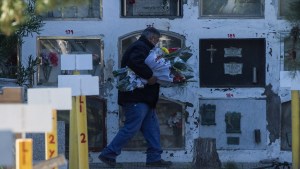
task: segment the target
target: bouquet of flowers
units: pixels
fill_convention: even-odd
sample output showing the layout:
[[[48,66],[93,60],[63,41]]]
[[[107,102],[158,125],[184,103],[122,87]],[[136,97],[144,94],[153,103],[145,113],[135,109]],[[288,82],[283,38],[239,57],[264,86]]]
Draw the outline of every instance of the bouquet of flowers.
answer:
[[[153,76],[157,77],[158,81],[157,81],[161,86],[166,87],[170,87],[174,86],[183,85],[187,83],[189,79],[193,78],[193,70],[187,63],[188,60],[192,55],[190,47],[178,48],[172,48],[168,49],[163,47],[157,47],[152,49],[148,56],[145,60],[145,64],[149,66],[153,72]],[[114,77],[118,78],[117,88],[122,91],[131,91],[137,88],[143,88],[146,83],[147,85],[147,80],[142,78],[136,75],[130,68],[126,67],[113,71]]]
[[[51,70],[52,72],[52,67],[54,67],[58,66],[58,54],[54,52],[49,52],[47,55],[44,51],[42,54],[41,52],[41,64],[43,72],[44,77],[46,82],[48,82],[50,76]]]

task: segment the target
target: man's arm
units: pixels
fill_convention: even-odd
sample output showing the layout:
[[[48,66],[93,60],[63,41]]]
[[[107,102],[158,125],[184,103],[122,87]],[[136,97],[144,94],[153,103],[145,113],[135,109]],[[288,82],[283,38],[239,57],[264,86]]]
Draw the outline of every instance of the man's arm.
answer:
[[[135,47],[131,52],[128,59],[127,64],[127,66],[131,69],[139,76],[147,80],[151,78],[153,74],[152,70],[149,68],[147,64],[145,64],[145,59],[147,58],[148,54],[143,47]],[[150,82],[152,82],[155,80],[151,79]]]

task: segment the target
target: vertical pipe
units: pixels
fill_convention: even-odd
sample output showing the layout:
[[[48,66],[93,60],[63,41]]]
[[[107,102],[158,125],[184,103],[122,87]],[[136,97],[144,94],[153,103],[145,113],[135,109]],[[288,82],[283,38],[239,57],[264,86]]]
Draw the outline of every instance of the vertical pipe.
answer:
[[[300,169],[299,166],[299,161],[300,155],[299,150],[299,122],[300,118],[299,113],[299,94],[298,90],[292,90],[291,92],[292,100],[291,104],[292,112],[291,118],[292,126],[292,168],[295,169]]]

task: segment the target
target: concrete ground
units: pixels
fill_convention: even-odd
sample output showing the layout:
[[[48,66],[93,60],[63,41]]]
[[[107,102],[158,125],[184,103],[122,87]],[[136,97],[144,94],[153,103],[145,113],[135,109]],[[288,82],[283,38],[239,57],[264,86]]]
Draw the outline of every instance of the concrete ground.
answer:
[[[173,165],[172,166],[168,168],[164,167],[146,167],[145,163],[118,163],[116,167],[114,168],[108,166],[102,163],[91,163],[89,169],[102,169],[100,168],[109,169],[193,169],[193,168],[191,163],[173,163]]]
[[[196,167],[191,163],[173,163],[173,165],[172,166],[168,168],[164,167],[146,167],[145,163],[120,163],[114,168],[108,166],[102,163],[91,163],[89,169],[133,169],[214,169],[216,168],[211,168],[207,167],[207,168],[200,167]],[[272,164],[249,163],[227,163],[223,164],[222,169],[253,169],[258,168],[262,169],[265,167],[266,169],[269,168],[274,168],[269,166]]]

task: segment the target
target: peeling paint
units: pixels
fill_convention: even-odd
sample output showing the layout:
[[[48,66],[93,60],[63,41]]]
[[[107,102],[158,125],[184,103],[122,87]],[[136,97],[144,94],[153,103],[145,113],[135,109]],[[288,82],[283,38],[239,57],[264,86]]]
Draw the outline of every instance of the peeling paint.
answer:
[[[270,48],[269,51],[269,55],[272,56],[272,48]]]
[[[193,104],[189,102],[185,102],[186,107],[193,107]]]
[[[269,135],[270,143],[270,144],[275,142],[276,139],[279,139],[280,133],[280,110],[281,101],[279,96],[273,92],[271,83],[264,88],[266,89],[262,95],[266,95],[267,107],[267,120],[267,128],[270,133]]]
[[[216,91],[220,91],[224,92],[233,91],[235,89],[231,88],[227,88],[223,89],[213,89]]]

